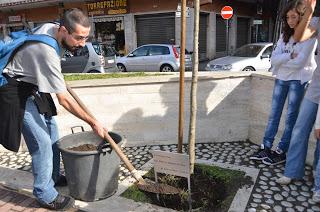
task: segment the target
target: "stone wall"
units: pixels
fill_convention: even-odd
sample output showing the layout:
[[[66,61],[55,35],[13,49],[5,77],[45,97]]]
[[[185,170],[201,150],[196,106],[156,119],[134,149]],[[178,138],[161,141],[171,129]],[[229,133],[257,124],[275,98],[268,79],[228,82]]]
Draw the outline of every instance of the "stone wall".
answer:
[[[171,75],[136,78],[128,78],[69,82],[74,90],[93,113],[107,128],[122,135],[127,146],[154,144],[176,144],[178,140],[179,102],[179,75]],[[196,142],[212,142],[239,141],[248,139],[257,144],[261,144],[270,110],[274,78],[268,73],[264,74],[232,73],[215,73],[201,72],[199,77],[198,86],[198,101]],[[90,130],[89,126],[69,113],[57,103],[58,111],[57,121],[59,126],[59,132],[61,137],[71,133],[70,128],[74,126],[84,126],[85,130]],[[185,94],[184,105],[185,109],[184,142],[187,143],[188,135],[190,107],[190,91],[191,81],[190,72],[186,72],[185,81]],[[308,162],[312,161],[315,141],[312,135],[311,139],[308,157]],[[284,121],[284,116],[281,121],[275,143],[279,141],[283,131]],[[282,115],[286,115],[286,105]],[[22,144],[22,150],[26,149],[25,144]]]

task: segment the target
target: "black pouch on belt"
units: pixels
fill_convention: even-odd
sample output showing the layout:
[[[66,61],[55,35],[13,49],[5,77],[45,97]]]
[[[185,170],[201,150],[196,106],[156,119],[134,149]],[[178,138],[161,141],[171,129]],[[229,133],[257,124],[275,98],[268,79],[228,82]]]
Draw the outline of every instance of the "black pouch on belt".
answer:
[[[0,86],[0,142],[6,149],[17,152],[19,150],[21,138],[21,132],[22,128],[26,102],[27,98],[32,95],[32,91],[36,86],[29,83],[21,82],[15,80],[4,74],[8,82],[6,85]]]
[[[50,94],[49,93],[35,92],[33,94],[34,98],[34,101],[40,114],[42,114],[47,117],[51,117],[57,115],[57,111],[53,100]]]

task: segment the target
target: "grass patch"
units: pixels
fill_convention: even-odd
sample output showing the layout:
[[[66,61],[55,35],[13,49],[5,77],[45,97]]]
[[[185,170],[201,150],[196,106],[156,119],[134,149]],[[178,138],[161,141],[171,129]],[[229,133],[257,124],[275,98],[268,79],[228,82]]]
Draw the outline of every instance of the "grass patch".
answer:
[[[64,77],[65,81],[85,80],[98,79],[120,78],[133,77],[137,77],[156,76],[167,75],[169,74],[154,73],[150,73],[146,74],[145,72],[136,72],[134,73],[109,73],[101,74],[103,73],[91,74],[64,74]]]
[[[223,212],[228,210],[238,189],[245,185],[249,185],[253,184],[252,179],[244,174],[245,172],[221,168],[216,166],[212,166],[200,164],[196,164],[194,173],[191,177],[191,186],[192,208],[198,211],[208,211]],[[140,202],[155,204],[164,207],[171,208],[175,210],[179,210],[188,211],[189,207],[188,198],[188,189],[187,180],[188,179],[170,175],[158,174],[160,182],[179,188],[183,191],[179,194],[175,195],[167,195],[159,194],[159,200],[155,194],[139,190],[136,185],[129,187],[121,196]],[[144,177],[154,180],[154,172],[152,168]]]

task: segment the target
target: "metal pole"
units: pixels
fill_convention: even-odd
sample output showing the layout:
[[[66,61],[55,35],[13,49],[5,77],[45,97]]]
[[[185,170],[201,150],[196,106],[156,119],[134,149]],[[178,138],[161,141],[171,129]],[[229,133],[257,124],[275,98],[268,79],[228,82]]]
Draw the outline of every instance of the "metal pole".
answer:
[[[229,53],[229,19],[227,19],[226,22],[226,50],[228,56]]]
[[[180,51],[180,87],[179,92],[180,90],[179,101],[179,122],[178,143],[178,153],[182,153],[183,136],[184,122],[184,83],[185,63],[185,56],[186,30],[186,0],[181,0],[181,30]]]

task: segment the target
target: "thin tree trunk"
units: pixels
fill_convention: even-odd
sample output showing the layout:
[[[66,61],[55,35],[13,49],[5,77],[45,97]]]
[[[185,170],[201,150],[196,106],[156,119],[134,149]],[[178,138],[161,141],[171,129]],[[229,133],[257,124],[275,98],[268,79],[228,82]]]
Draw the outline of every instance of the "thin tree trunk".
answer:
[[[178,140],[178,153],[182,153],[183,136],[184,122],[184,83],[185,63],[185,53],[186,33],[186,0],[182,0],[181,3],[181,30],[180,51],[180,87],[179,92],[180,90],[179,97],[179,121]]]
[[[198,51],[199,29],[199,18],[200,0],[194,0],[194,40],[193,51],[194,49],[193,56],[193,61],[192,76],[191,91],[190,95],[191,99],[190,106],[190,115],[189,136],[189,146],[190,166],[190,170],[192,174],[194,173],[195,153],[195,144],[196,124],[197,102],[197,91],[198,71],[198,67],[199,63],[198,58]]]

